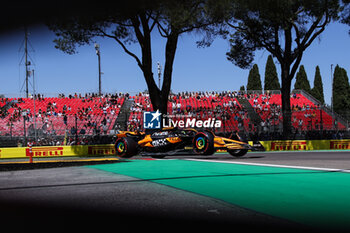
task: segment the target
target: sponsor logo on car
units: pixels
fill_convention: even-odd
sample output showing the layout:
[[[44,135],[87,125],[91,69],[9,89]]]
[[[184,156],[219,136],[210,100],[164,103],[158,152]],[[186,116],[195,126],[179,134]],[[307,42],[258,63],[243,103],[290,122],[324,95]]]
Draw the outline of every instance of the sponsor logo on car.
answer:
[[[167,145],[168,143],[166,139],[157,139],[159,140],[155,140],[150,143],[155,147],[159,147]]]

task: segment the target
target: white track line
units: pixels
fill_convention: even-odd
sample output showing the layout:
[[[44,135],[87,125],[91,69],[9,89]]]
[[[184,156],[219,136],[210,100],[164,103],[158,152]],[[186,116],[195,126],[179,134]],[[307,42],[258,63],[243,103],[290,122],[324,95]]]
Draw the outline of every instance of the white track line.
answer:
[[[244,165],[263,166],[271,167],[286,168],[302,169],[313,170],[330,171],[339,172],[343,172],[350,173],[350,170],[348,169],[344,169],[328,168],[312,167],[298,166],[282,165],[270,164],[256,163],[240,162],[226,161],[214,160],[196,159],[186,159],[184,160],[198,161],[207,162],[226,163],[237,164]]]

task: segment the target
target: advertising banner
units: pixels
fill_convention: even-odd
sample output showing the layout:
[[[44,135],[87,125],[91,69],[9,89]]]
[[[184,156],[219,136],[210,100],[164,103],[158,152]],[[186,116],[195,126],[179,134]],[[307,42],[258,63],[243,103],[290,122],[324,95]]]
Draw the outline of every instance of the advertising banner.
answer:
[[[292,140],[270,141],[261,141],[261,144],[265,147],[266,151],[293,151],[316,150],[345,150],[350,149],[350,139],[345,139],[341,140]]]
[[[267,151],[294,151],[317,150],[350,150],[350,139],[345,139],[341,140],[290,140],[268,141],[260,141],[261,143]],[[53,157],[76,156],[102,156],[115,155],[115,149],[113,144],[105,144],[103,145],[88,145],[66,146],[52,146],[36,147],[32,147],[33,157]],[[14,148],[0,148],[0,159],[19,158],[29,158],[29,147],[18,147]],[[220,152],[225,152],[225,150],[221,150]]]
[[[104,145],[95,145],[61,146],[52,146],[36,147],[32,147],[33,157],[54,157],[75,156],[95,156],[102,155],[100,156],[111,155],[115,155],[115,149],[113,144],[106,144]],[[29,151],[29,147],[18,147],[14,148],[0,148],[0,159],[17,158],[29,158],[30,154]]]

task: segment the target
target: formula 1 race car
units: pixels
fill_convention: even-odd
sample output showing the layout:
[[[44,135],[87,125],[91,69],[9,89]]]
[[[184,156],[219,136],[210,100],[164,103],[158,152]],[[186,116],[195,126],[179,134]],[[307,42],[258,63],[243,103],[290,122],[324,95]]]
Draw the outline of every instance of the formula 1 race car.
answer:
[[[212,132],[207,130],[200,131],[190,128],[186,129],[168,128],[162,128],[164,129],[150,133],[140,132],[122,131],[117,134],[117,139],[115,145],[116,153],[119,157],[128,158],[138,154],[149,154],[154,158],[162,158],[168,155],[186,151],[190,151],[200,155],[211,155],[220,150],[225,150],[233,156],[240,157],[246,154],[249,150],[253,151],[264,150],[264,147],[259,143],[252,146],[245,142],[217,136]]]

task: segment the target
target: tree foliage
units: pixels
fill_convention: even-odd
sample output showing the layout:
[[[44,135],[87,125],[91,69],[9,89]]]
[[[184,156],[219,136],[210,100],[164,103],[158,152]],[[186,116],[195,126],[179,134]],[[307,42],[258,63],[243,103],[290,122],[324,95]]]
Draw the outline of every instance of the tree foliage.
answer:
[[[303,65],[302,64],[299,68],[299,70],[296,76],[296,81],[294,85],[294,89],[299,90],[303,90],[307,92],[308,93],[310,93],[311,89],[309,81],[306,74],[305,69]]]
[[[290,99],[291,83],[299,66],[305,51],[325,29],[330,22],[339,18],[339,14],[343,9],[341,0],[302,0],[298,1],[282,0],[268,0],[264,1],[256,0],[213,0],[212,13],[214,17],[218,16],[221,10],[223,13],[224,28],[227,33],[223,33],[224,37],[229,37],[230,46],[230,50],[227,54],[227,58],[234,64],[242,68],[249,68],[254,59],[255,51],[263,49],[268,51],[271,55],[277,59],[281,67],[283,130],[284,136],[289,137],[291,130],[291,114]]]
[[[113,39],[123,49],[125,53],[133,58],[143,73],[148,89],[151,101],[154,109],[158,109],[165,114],[167,111],[167,103],[171,85],[173,66],[177,47],[178,39],[181,34],[204,28],[212,23],[205,16],[205,5],[203,0],[183,0],[179,1],[163,0],[128,0],[115,7],[108,6],[99,8],[92,14],[81,14],[54,21],[48,23],[49,28],[56,33],[55,47],[66,53],[71,54],[75,53],[77,46],[92,44],[97,37]],[[166,45],[164,49],[165,59],[162,87],[158,88],[154,79],[152,68],[153,63],[152,58],[152,51],[151,38],[155,31],[166,40]],[[140,55],[130,50],[128,46],[132,43],[139,43]]]
[[[314,85],[312,89],[311,88],[311,93],[313,97],[317,99],[317,100],[321,102],[321,104],[324,104],[324,94],[322,78],[320,73],[320,69],[319,66],[316,66],[315,73],[314,81]]]
[[[259,70],[257,64],[254,64],[252,68],[249,73],[247,85],[247,91],[250,90],[262,90],[261,78],[260,77]]]
[[[335,67],[333,79],[332,96],[333,107],[334,111],[341,114],[346,112],[350,110],[350,102],[349,89],[350,91],[349,81],[346,70],[338,65]]]
[[[342,11],[341,18],[341,22],[350,26],[350,4],[349,6],[350,0],[343,0],[343,1],[345,4],[344,10]],[[349,36],[350,34],[350,29],[349,31]]]
[[[276,67],[274,63],[273,59],[271,55],[269,55],[266,63],[265,70],[264,86],[264,90],[280,90],[280,84],[277,73]]]

